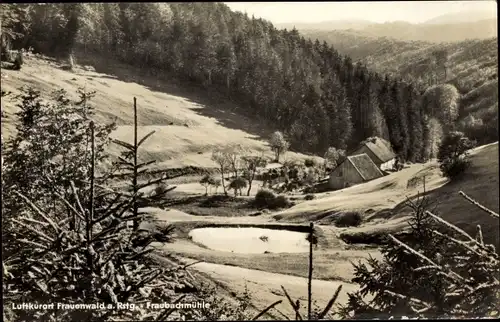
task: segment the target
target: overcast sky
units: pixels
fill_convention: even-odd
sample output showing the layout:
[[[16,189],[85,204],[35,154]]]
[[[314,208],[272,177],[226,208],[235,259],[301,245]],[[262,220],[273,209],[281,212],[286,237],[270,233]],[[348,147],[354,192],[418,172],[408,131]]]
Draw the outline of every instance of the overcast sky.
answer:
[[[335,20],[367,20],[380,23],[391,21],[407,21],[413,23],[420,23],[445,14],[475,11],[491,11],[496,12],[496,1],[419,1],[353,2],[251,2],[231,2],[225,3],[233,10],[247,12],[251,17],[252,13],[257,18],[262,18],[275,23],[298,22],[317,22]]]

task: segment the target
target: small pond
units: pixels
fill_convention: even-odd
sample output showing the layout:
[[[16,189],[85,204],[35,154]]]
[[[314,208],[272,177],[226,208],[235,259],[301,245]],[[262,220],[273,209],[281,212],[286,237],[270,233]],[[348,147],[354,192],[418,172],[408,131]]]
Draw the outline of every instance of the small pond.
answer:
[[[224,251],[238,253],[297,253],[309,251],[309,243],[306,239],[307,233],[283,230],[256,228],[200,228],[192,230],[189,235],[193,241],[213,250]]]

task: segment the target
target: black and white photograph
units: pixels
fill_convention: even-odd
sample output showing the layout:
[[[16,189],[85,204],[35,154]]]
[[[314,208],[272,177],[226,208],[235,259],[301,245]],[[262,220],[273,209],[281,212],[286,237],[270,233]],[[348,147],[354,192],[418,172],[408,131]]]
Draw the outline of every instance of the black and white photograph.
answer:
[[[498,117],[498,28],[496,0],[458,1],[189,2],[82,2],[18,3],[10,1],[0,3],[1,109],[2,312],[4,321],[233,321],[459,319],[500,319],[500,253]]]

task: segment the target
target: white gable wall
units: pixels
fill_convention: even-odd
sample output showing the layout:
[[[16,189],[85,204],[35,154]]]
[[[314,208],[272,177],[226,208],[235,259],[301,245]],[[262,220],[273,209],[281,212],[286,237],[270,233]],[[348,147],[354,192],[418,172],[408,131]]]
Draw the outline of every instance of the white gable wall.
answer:
[[[394,158],[386,162],[381,164],[380,167],[381,170],[385,171],[393,169],[395,162],[396,159]]]

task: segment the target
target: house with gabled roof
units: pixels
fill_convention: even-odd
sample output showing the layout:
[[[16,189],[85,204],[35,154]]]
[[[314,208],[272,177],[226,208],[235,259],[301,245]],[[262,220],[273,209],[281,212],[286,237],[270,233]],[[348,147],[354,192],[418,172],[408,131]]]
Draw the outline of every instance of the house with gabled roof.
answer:
[[[385,176],[382,172],[367,154],[363,153],[364,154],[355,155],[346,157],[344,161],[339,164],[330,174],[328,184],[330,189],[336,190],[345,188],[354,185],[370,181]]]
[[[377,137],[373,137],[367,139],[361,143],[356,149],[352,151],[349,155],[358,155],[364,153],[368,155],[377,166],[377,167],[383,171],[392,170],[396,161],[396,155],[393,150],[390,143],[382,138]]]

